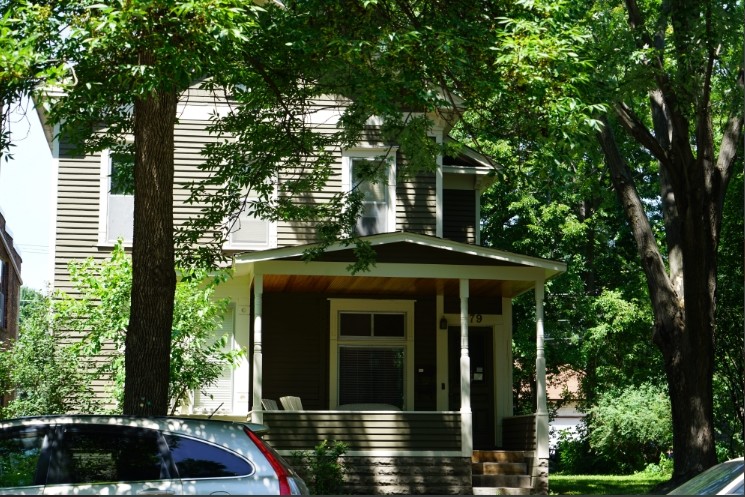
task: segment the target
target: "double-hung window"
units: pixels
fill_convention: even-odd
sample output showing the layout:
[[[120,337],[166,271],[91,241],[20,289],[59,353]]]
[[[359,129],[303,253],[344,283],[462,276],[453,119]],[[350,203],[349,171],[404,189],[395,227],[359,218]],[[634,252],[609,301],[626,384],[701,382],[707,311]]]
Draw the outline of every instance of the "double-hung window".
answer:
[[[395,180],[396,174],[395,149],[353,149],[344,151],[343,160],[343,174],[342,181],[344,190],[350,192],[356,191],[362,195],[361,213],[355,228],[357,233],[362,236],[395,231],[395,210],[396,200]]]
[[[331,304],[331,399],[338,406],[349,404],[388,404],[403,410],[413,408],[413,306],[413,301],[392,301],[345,299],[332,299]]]
[[[112,152],[107,150],[102,153],[101,160],[101,195],[99,225],[99,245],[112,245],[120,238],[128,245],[132,243],[133,235],[134,203],[134,187],[132,175],[133,158],[131,154]]]

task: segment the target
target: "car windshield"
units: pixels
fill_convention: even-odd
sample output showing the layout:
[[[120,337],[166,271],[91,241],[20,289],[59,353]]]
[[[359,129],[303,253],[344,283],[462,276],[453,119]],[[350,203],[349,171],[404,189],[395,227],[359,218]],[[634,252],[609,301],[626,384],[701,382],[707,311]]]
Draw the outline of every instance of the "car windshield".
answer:
[[[726,462],[715,466],[711,468],[678,487],[669,493],[671,495],[715,495],[730,483],[739,475],[743,473],[744,460],[740,459]]]

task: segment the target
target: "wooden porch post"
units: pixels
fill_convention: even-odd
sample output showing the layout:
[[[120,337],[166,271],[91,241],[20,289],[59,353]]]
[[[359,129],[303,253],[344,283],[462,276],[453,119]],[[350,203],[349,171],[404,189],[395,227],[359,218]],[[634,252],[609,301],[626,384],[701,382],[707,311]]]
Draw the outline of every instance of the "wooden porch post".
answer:
[[[468,303],[469,295],[469,279],[460,279],[460,319],[461,337],[460,372],[461,400],[461,405],[460,410],[462,421],[462,444],[463,456],[467,457],[471,457],[473,450],[473,426],[472,422],[470,368],[469,343],[469,335],[468,331],[469,317]]]
[[[537,391],[536,422],[536,443],[537,457],[543,459],[549,457],[549,451],[548,442],[549,436],[546,382],[546,363],[544,349],[544,308],[543,310],[545,287],[545,282],[541,280],[536,282],[535,290],[536,320],[536,379]]]
[[[262,370],[262,321],[263,289],[263,274],[256,274],[254,281],[254,344],[252,378],[252,389],[253,393],[252,400],[252,422],[257,423],[263,423],[263,416],[261,399],[263,395],[262,388],[263,381]]]

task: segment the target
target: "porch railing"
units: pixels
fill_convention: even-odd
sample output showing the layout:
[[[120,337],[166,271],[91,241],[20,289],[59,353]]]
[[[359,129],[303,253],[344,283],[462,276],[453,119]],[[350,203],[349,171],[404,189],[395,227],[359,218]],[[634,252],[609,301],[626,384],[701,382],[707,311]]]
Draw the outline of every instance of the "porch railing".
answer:
[[[503,445],[505,450],[528,451],[536,450],[536,418],[534,414],[527,415],[507,417],[503,419]]]

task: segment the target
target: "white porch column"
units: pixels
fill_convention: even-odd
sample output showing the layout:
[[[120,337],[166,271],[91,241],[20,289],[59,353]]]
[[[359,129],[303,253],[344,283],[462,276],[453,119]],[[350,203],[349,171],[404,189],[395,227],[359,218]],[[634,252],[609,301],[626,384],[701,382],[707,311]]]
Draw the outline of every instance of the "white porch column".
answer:
[[[263,423],[263,409],[261,401],[262,397],[263,372],[262,367],[262,316],[263,312],[262,308],[263,298],[263,274],[256,274],[254,281],[254,344],[252,376],[252,389],[253,393],[252,400],[252,422],[257,423]]]
[[[473,450],[473,429],[471,403],[471,396],[470,367],[468,323],[469,313],[468,309],[469,289],[469,279],[460,279],[460,335],[461,341],[460,368],[461,404],[460,410],[462,421],[462,446],[463,456],[467,457],[471,457]]]
[[[535,290],[536,320],[536,376],[537,394],[536,417],[536,449],[538,458],[549,458],[549,452],[548,441],[549,439],[549,428],[547,404],[546,377],[546,363],[544,349],[544,312],[543,308],[545,289],[545,282],[541,280],[536,282]]]

